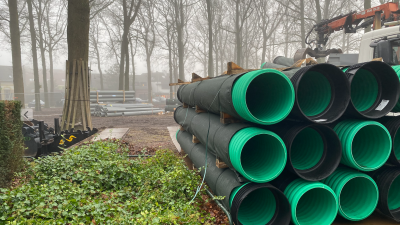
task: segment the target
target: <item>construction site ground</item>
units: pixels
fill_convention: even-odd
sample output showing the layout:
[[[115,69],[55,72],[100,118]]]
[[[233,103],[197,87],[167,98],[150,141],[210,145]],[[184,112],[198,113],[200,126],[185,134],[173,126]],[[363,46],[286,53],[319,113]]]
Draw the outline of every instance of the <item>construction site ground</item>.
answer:
[[[177,150],[170,137],[167,127],[172,126],[177,126],[172,113],[166,113],[168,114],[152,115],[129,116],[121,117],[92,117],[93,126],[99,129],[110,128],[130,128],[129,132],[124,137],[122,141],[125,141],[129,146],[132,155],[139,154],[153,154],[158,149],[169,149],[179,154]],[[367,219],[363,221],[354,222],[348,221],[338,216],[333,224],[338,225],[387,225],[398,224],[376,212]],[[60,118],[62,112],[62,108],[44,108],[39,112],[34,112],[34,119],[45,121],[50,127],[54,127],[54,118]],[[220,208],[214,203],[210,203],[202,206],[203,210],[207,211],[212,215],[216,217],[216,224],[228,224],[226,216]],[[207,199],[209,196],[202,196],[203,199]],[[185,155],[182,152],[180,155]]]

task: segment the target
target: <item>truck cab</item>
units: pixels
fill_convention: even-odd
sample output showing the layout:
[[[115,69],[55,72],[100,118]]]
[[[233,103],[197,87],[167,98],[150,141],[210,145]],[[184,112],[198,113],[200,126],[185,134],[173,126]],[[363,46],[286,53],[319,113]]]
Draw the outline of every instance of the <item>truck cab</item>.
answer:
[[[400,65],[400,25],[396,25],[398,26],[393,26],[371,31],[363,35],[361,40],[358,59],[358,63],[370,61],[375,58],[379,58],[382,57],[383,61],[391,65]]]

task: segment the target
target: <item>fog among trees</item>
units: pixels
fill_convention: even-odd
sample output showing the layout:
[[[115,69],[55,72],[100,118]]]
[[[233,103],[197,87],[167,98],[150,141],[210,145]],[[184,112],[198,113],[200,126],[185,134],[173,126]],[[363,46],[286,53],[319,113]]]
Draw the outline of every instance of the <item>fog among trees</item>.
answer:
[[[173,0],[89,0],[90,8],[89,51],[88,57],[92,69],[99,73],[102,88],[105,71],[116,71],[115,79],[119,81],[119,89],[128,90],[134,86],[137,64],[140,60],[146,70],[150,82],[153,69],[163,70],[172,75],[169,81],[176,82],[178,78],[182,80],[189,80],[192,72],[205,76],[216,76],[226,70],[226,63],[232,61],[244,68],[259,68],[262,63],[280,55],[292,57],[297,49],[307,47],[304,42],[306,34],[313,25],[323,20],[353,11],[359,11],[369,7],[390,2],[383,0],[362,1],[346,0]],[[12,51],[14,67],[14,81],[22,84],[21,54],[30,60],[29,66],[34,70],[35,89],[44,92],[54,92],[54,63],[64,64],[68,57],[67,32],[68,2],[64,0],[0,0],[0,41],[3,48]],[[326,48],[340,48],[346,53],[358,51],[359,42],[364,30],[354,34],[332,33]],[[39,84],[39,76],[45,82]],[[149,97],[151,92],[151,86],[149,82]],[[23,89],[14,92],[23,93]]]

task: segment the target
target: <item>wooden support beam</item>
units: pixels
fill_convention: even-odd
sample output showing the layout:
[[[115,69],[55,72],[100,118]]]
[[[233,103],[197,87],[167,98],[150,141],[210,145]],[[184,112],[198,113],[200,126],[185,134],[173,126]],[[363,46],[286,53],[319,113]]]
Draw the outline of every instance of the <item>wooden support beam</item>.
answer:
[[[188,104],[184,103],[183,104],[183,108],[188,108],[190,106]]]
[[[223,124],[237,123],[241,122],[241,120],[234,117],[229,114],[222,112],[220,112],[220,122]]]
[[[180,126],[179,130],[181,131],[185,131],[186,130],[182,127],[184,126]]]
[[[197,137],[193,135],[192,138],[192,142],[195,143],[200,143],[200,142],[197,138]]]
[[[200,108],[197,104],[195,107],[195,112],[198,113],[206,113],[207,111],[207,110]]]
[[[170,83],[169,86],[173,86],[186,84],[190,84],[192,82],[185,82],[179,79],[178,78],[178,83]]]
[[[219,168],[223,169],[224,168],[228,168],[228,167],[225,162],[221,161],[217,156],[216,160],[216,164],[217,168]]]

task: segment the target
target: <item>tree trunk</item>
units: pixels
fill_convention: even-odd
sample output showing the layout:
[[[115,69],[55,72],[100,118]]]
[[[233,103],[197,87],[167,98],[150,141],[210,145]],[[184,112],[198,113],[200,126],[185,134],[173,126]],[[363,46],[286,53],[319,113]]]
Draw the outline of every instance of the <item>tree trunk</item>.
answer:
[[[36,31],[35,31],[33,15],[32,8],[32,0],[27,0],[28,9],[29,15],[30,33],[31,37],[32,53],[33,63],[35,91],[35,111],[41,111],[40,98],[40,87],[39,83],[38,62],[37,56],[36,39]]]
[[[9,25],[10,29],[10,34],[12,53],[13,73],[14,95],[15,99],[20,101],[25,108],[24,87],[22,67],[21,52],[20,36],[19,23],[19,19],[17,1],[13,0],[8,0],[10,19]]]
[[[130,50],[131,54],[132,68],[132,90],[135,91],[135,64],[134,60],[135,54],[133,52],[133,44],[131,40],[130,42]]]
[[[53,93],[54,91],[54,79],[53,64],[53,55],[52,48],[49,47],[49,55],[50,71],[50,92]]]
[[[371,0],[364,0],[364,10],[372,8],[371,7]],[[371,26],[367,26],[364,30],[365,34],[366,33],[370,31],[371,31]]]
[[[168,53],[168,57],[169,71],[170,83],[173,83],[173,72],[172,55],[172,45],[171,41],[172,37],[169,35],[171,35],[170,30],[171,27],[167,24],[167,37]],[[170,99],[173,99],[173,86],[170,86]]]
[[[86,102],[89,100],[82,95],[78,96],[77,94],[79,90],[79,82],[82,78],[78,76],[78,72],[73,73],[73,69],[72,68],[75,61],[81,59],[86,63],[88,62],[89,48],[89,35],[90,17],[90,13],[89,0],[68,0],[68,19],[67,32],[68,52],[69,72],[70,73],[66,75],[69,76],[69,87],[71,87],[66,94],[66,96],[77,96],[77,99],[73,99],[78,103],[82,101]],[[75,115],[75,124],[70,124],[73,125],[75,130],[84,130],[87,128],[82,125],[83,118],[82,114],[82,107],[77,106],[77,104],[68,105],[72,111],[76,111]],[[90,112],[83,116],[89,117],[88,121],[91,121]],[[65,106],[67,106],[67,101],[66,99]],[[68,124],[71,121],[67,121]]]
[[[127,38],[126,26],[124,23],[124,31],[122,36],[121,51],[120,64],[119,81],[119,90],[123,90],[124,88],[124,79],[125,57],[125,53],[126,55],[125,49]],[[124,22],[125,24],[125,21]],[[129,27],[128,28],[129,30]]]
[[[100,84],[101,90],[104,90],[104,86],[103,75],[101,67],[100,53],[99,52],[97,40],[93,37],[92,39],[93,45],[96,55],[98,68],[100,76]]]
[[[264,29],[262,30],[263,36],[262,51],[262,55],[261,64],[265,62],[266,62],[265,59],[266,52],[267,38],[266,38],[267,36],[266,29]]]
[[[185,80],[184,63],[184,52],[183,35],[183,26],[177,30],[178,54],[178,58],[179,72],[179,79],[183,80],[183,81]]]
[[[304,9],[304,0],[300,0],[300,13],[301,29],[301,44],[302,48],[305,48],[306,47],[305,40],[305,26]]]
[[[152,94],[151,77],[151,60],[149,55],[148,54],[146,58],[148,77],[147,76],[148,86],[148,102],[151,103],[152,101]]]
[[[125,51],[126,55],[124,56],[126,56],[125,69],[125,85],[124,89],[125,91],[129,91],[129,84],[130,86],[129,79],[129,50],[128,52],[129,47],[129,43],[127,42],[126,41]]]
[[[236,51],[236,64],[243,67],[241,59],[242,57],[242,42],[241,38],[240,19],[240,13],[239,8],[240,0],[237,0],[236,3],[236,12],[235,17],[236,15],[235,22],[235,33]]]
[[[212,26],[213,22],[212,5],[212,1],[210,0],[206,0],[207,7],[208,23],[208,34],[209,32],[208,39],[208,54],[208,76],[210,77],[214,77],[214,70],[213,63],[214,65],[213,54],[213,36],[212,38],[213,33]]]
[[[41,56],[42,68],[43,82],[44,94],[45,108],[49,108],[48,86],[47,83],[47,71],[45,53],[45,49],[43,36],[42,27],[43,22],[42,1],[40,0],[38,2],[39,4],[37,10],[38,33],[39,37],[39,45]]]

